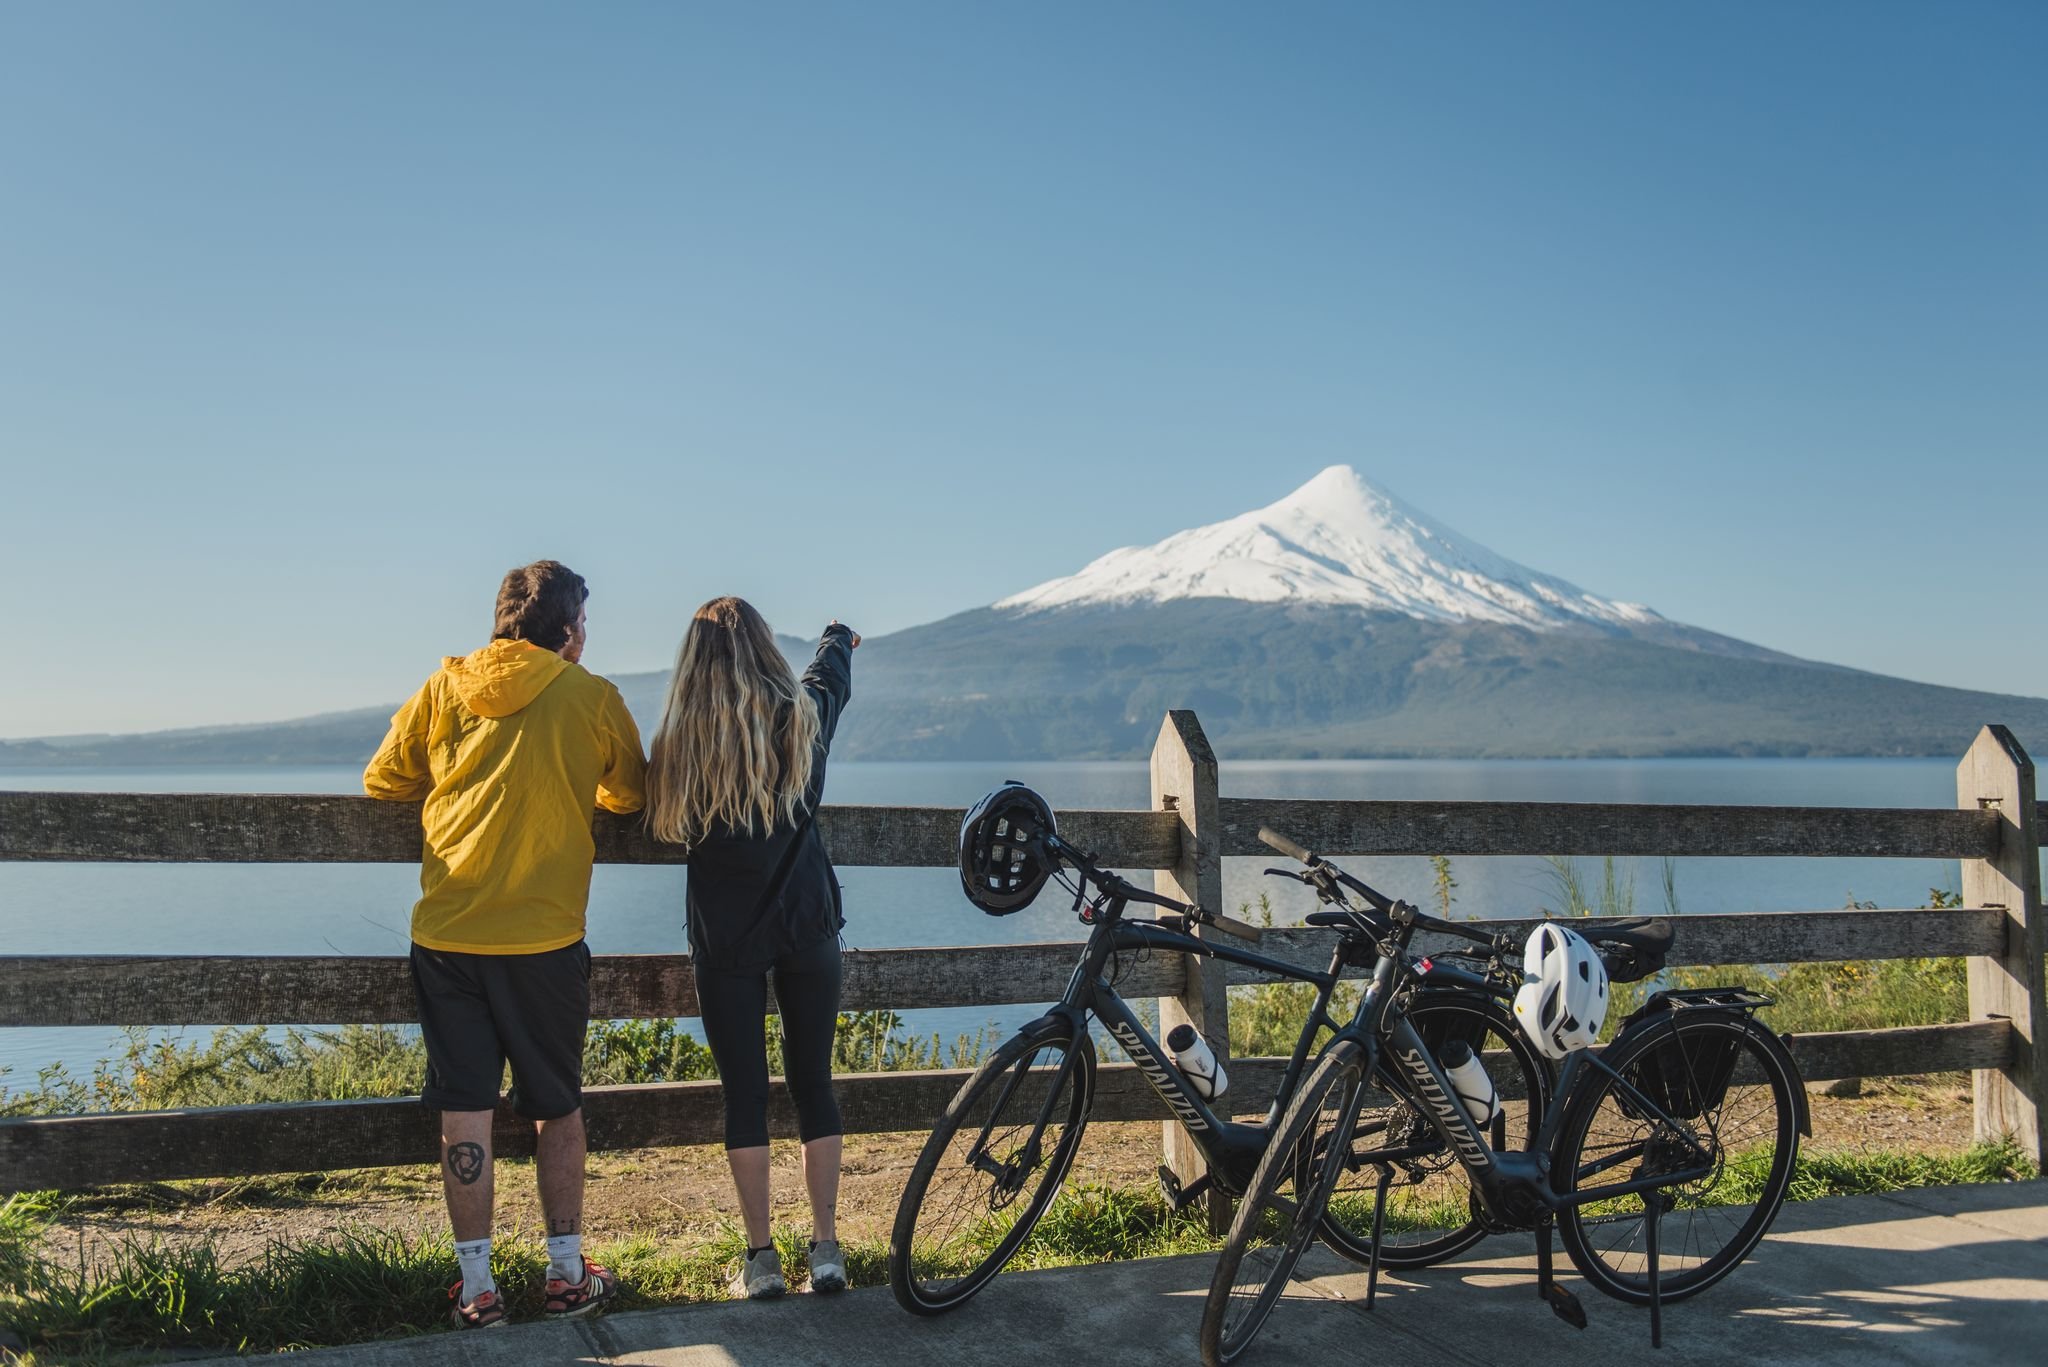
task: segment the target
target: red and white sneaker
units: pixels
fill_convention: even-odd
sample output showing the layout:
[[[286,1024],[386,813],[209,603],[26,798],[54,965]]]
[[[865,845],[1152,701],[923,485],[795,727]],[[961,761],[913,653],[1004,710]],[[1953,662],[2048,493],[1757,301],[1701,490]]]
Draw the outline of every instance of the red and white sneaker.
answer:
[[[495,1289],[482,1292],[472,1301],[465,1303],[462,1298],[463,1281],[458,1280],[449,1290],[448,1296],[454,1303],[449,1317],[457,1329],[484,1329],[508,1323],[502,1294]]]
[[[550,1318],[568,1318],[581,1316],[597,1309],[613,1299],[618,1293],[619,1285],[615,1276],[608,1269],[583,1258],[584,1278],[576,1285],[551,1275],[545,1286],[545,1314]]]

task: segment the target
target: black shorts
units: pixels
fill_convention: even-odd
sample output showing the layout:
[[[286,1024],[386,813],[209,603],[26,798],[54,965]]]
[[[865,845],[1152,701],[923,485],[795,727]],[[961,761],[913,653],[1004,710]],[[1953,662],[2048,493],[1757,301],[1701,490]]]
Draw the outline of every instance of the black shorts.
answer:
[[[506,1063],[511,1063],[514,1111],[531,1120],[550,1120],[569,1115],[581,1106],[581,1064],[589,1014],[590,951],[583,941],[538,954],[490,955],[411,947],[411,966],[428,1063],[422,1101],[436,1110],[475,1111],[495,1109]]]

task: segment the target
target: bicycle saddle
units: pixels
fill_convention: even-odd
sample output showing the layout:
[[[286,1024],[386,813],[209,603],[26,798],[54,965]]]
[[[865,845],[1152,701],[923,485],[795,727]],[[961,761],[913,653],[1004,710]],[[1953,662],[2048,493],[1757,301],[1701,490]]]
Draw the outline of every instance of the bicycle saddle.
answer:
[[[1664,966],[1675,937],[1674,924],[1667,918],[1638,918],[1595,928],[1587,928],[1579,933],[1599,949],[1611,981],[1620,982],[1638,981],[1660,971]]]

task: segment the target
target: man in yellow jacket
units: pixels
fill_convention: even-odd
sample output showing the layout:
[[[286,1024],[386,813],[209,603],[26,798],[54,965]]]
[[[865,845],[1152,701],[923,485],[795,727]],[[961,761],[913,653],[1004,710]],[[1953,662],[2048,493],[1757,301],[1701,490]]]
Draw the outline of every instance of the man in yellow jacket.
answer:
[[[451,657],[399,711],[363,778],[370,797],[423,802],[422,894],[413,912],[411,963],[429,1065],[422,1101],[441,1112],[443,1178],[461,1270],[450,1318],[461,1328],[480,1328],[504,1322],[505,1308],[489,1266],[494,1205],[492,1122],[505,1065],[512,1066],[514,1110],[537,1125],[536,1172],[551,1253],[545,1312],[553,1318],[584,1314],[614,1296],[616,1279],[580,1253],[586,1143],[581,1106],[581,1063],[589,1006],[585,916],[594,855],[592,805],[619,813],[636,812],[643,803],[644,756],[637,728],[614,684],[581,668],[588,591],[582,578],[555,561],[543,561],[509,572],[500,588],[492,643],[464,658]]]

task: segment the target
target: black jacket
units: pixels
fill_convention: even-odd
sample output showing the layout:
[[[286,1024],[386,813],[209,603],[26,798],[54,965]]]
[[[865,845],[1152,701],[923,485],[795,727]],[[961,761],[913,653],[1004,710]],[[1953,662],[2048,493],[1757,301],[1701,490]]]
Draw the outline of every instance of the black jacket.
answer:
[[[688,852],[687,895],[688,936],[693,959],[702,967],[727,971],[753,971],[767,968],[777,957],[837,936],[844,923],[838,882],[814,818],[824,784],[829,747],[851,692],[851,631],[843,625],[828,626],[801,683],[817,705],[820,721],[810,779],[793,825],[781,825],[767,833],[751,835],[718,825]]]

